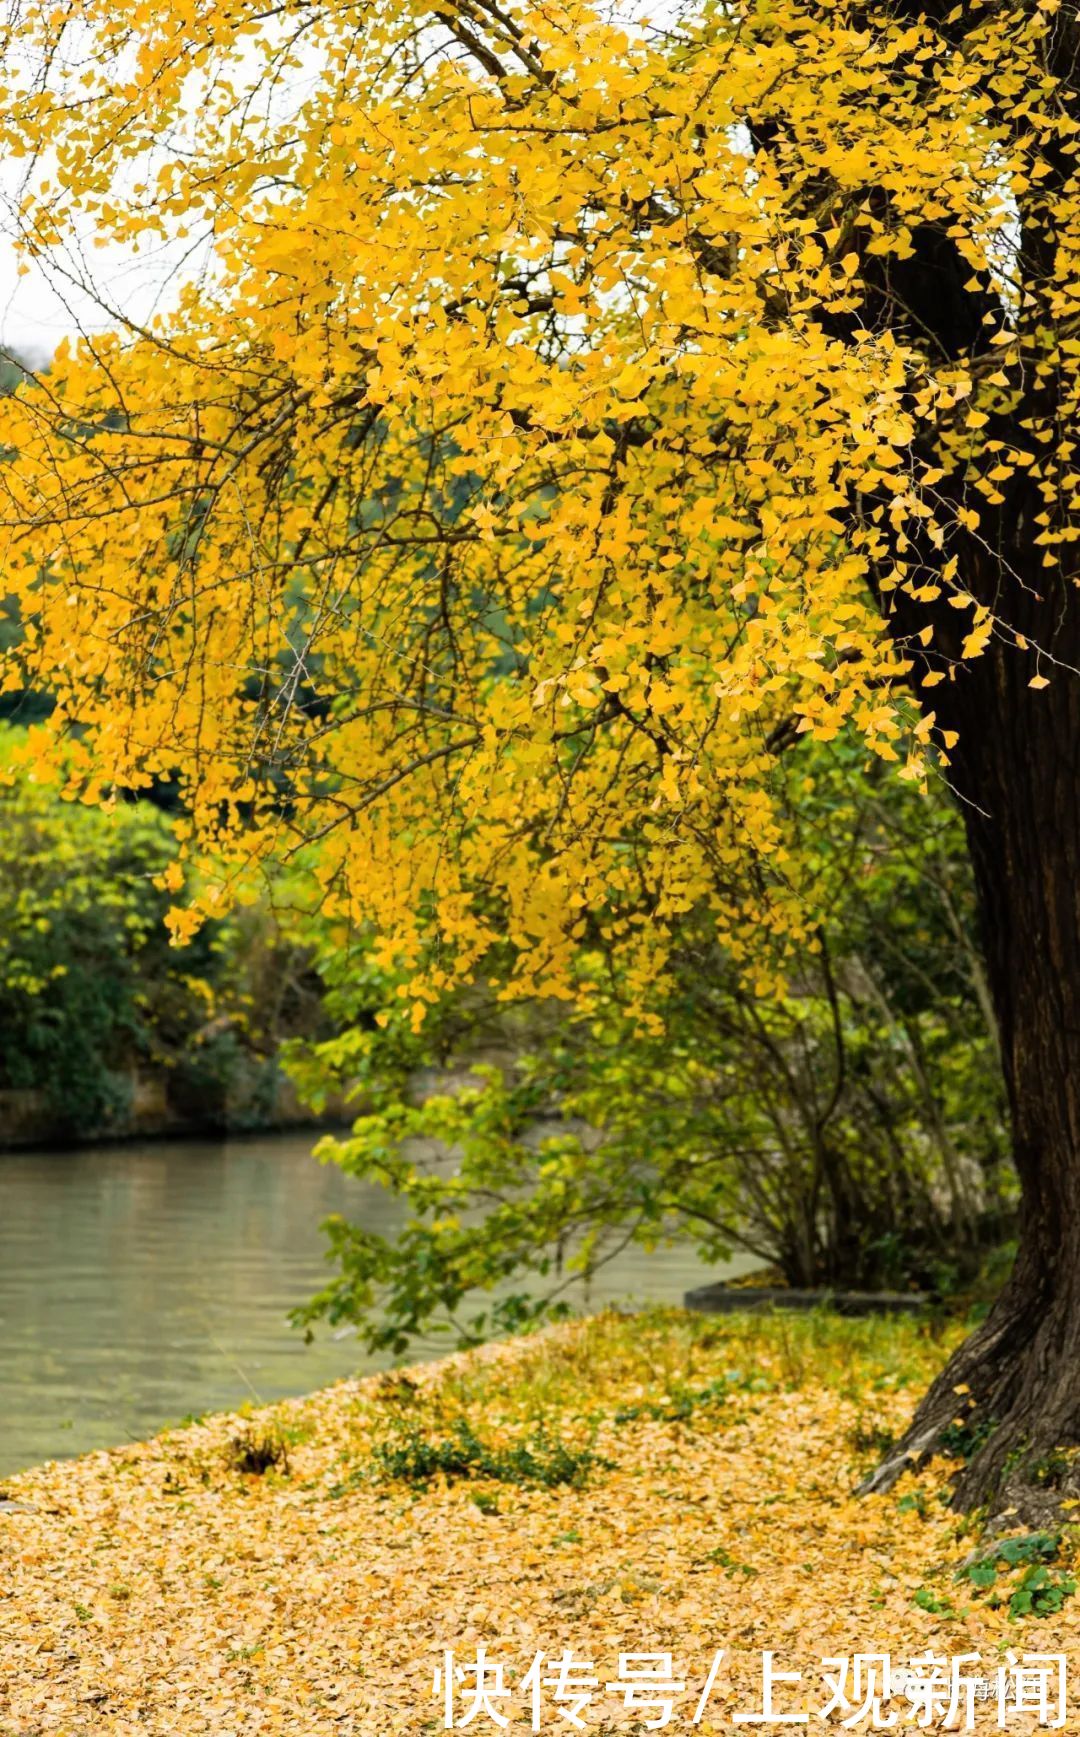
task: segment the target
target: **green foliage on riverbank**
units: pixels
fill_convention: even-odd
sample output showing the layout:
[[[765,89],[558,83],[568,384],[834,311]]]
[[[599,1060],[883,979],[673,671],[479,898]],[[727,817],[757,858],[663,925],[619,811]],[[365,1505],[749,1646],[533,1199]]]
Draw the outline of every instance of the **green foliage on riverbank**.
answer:
[[[235,1077],[274,1063],[278,1036],[305,1023],[287,997],[304,967],[289,954],[265,911],[246,909],[225,923],[206,926],[187,946],[172,946],[164,917],[175,896],[162,879],[176,855],[172,820],[151,802],[119,799],[108,811],[64,799],[57,787],[34,781],[17,761],[22,731],[0,729],[0,1089],[40,1094],[43,1130],[76,1138],[124,1127],[137,1070],[155,1071],[166,1079],[180,1113],[212,1123]],[[305,1029],[317,1031],[318,998]]]
[[[165,817],[145,803],[118,803],[112,813],[62,801],[56,790],[21,778],[0,788],[0,1081],[5,1087],[41,1090],[51,1109],[73,1128],[107,1126],[123,1108],[124,1075],[136,1057],[176,1048],[206,1023],[214,961],[210,936],[179,953],[170,950],[163,920],[167,899],[156,883],[172,856],[171,828]]]

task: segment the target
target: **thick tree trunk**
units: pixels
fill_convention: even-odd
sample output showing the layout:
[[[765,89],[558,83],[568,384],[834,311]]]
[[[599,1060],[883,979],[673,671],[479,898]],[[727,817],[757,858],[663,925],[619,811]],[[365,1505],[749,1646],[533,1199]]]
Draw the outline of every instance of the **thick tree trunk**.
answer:
[[[1039,1490],[1080,1496],[1080,571],[1075,540],[1060,544],[1064,567],[1045,566],[1040,528],[1076,517],[1070,490],[1046,487],[1042,463],[1069,465],[1076,425],[1075,376],[1047,339],[1061,323],[1058,290],[1075,270],[1068,240],[1059,252],[1057,200],[1075,199],[1076,161],[1070,146],[1046,130],[1037,175],[1018,193],[1015,270],[1021,287],[1017,313],[1002,306],[995,284],[978,281],[952,227],[933,219],[912,223],[904,255],[866,255],[859,261],[859,318],[823,311],[823,328],[842,342],[869,326],[926,355],[932,371],[944,362],[987,373],[998,366],[990,335],[1015,317],[1017,338],[1044,366],[1026,368],[1019,398],[986,426],[986,445],[971,464],[992,474],[997,451],[1014,445],[1029,456],[1000,490],[972,488],[971,469],[946,458],[935,514],[950,494],[954,518],[949,543],[965,593],[995,616],[995,636],[983,657],[965,662],[962,647],[970,619],[944,598],[923,607],[901,588],[881,594],[891,631],[907,657],[947,677],[924,694],[940,728],[959,732],[953,772],[965,813],[978,890],[988,982],[998,1024],[1022,1196],[1021,1241],[1014,1273],[986,1322],[956,1355],[924,1401],[902,1446],[871,1482],[880,1488],[940,1442],[942,1431],[959,1418],[978,1447],[957,1485],[957,1504],[968,1507],[1024,1487],[1036,1507]],[[1080,100],[1080,25],[1073,9],[1062,9],[1032,44],[1052,88],[1069,104]],[[893,0],[893,16],[939,31],[962,55],[968,31],[982,29],[982,10],[942,0]],[[922,576],[941,571],[941,544],[907,526],[882,568],[897,559]],[[750,132],[756,151],[770,152],[783,123],[762,120]],[[1005,138],[1028,126],[1006,96],[996,117]],[[870,186],[862,206],[888,216],[892,192]],[[997,11],[1020,20],[1032,13],[1020,0],[1003,0]],[[966,536],[959,509],[978,508],[978,531]],[[932,468],[943,459],[934,437],[918,455]],[[913,90],[925,75],[917,58],[909,66]],[[930,623],[935,631],[925,655],[918,635]],[[1051,678],[1048,687],[1030,688],[1034,674]]]
[[[1068,667],[1047,667],[1051,685],[1032,690],[1033,659],[1006,645],[956,673],[938,710],[939,721],[960,731],[954,771],[966,818],[979,896],[988,977],[998,1019],[1022,1199],[1019,1253],[1011,1279],[985,1322],[955,1355],[924,1401],[898,1451],[876,1473],[870,1487],[887,1487],[911,1458],[923,1459],[940,1444],[942,1430],[960,1421],[972,1457],[957,1483],[956,1504],[966,1508],[1020,1492],[1030,1511],[1080,1490],[1080,676],[1080,607],[1072,586],[1064,603],[1057,581],[1055,620],[1038,644],[1052,637],[1054,656]],[[1024,614],[1051,613],[1048,604],[1031,596]],[[1075,1472],[1069,1465],[1069,1449],[1078,1449]]]

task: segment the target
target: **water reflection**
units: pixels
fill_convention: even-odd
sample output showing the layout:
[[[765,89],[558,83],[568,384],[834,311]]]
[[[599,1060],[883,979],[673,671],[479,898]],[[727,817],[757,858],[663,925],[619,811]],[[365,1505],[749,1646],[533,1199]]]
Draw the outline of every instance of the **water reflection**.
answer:
[[[311,1135],[291,1134],[215,1143],[176,1142],[0,1156],[0,1472],[145,1435],[186,1415],[304,1391],[377,1364],[352,1340],[321,1331],[310,1346],[287,1324],[287,1311],[318,1288],[326,1274],[320,1221],[340,1211],[375,1228],[390,1228],[392,1208],[383,1195],[311,1159]],[[678,1301],[686,1288],[712,1275],[686,1250],[635,1251],[620,1255],[593,1289],[594,1300]]]

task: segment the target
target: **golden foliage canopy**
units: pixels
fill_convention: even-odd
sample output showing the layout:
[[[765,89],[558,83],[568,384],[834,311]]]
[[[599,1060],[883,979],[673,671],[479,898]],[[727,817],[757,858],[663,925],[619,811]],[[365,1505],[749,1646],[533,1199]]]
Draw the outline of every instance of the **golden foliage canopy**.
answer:
[[[58,703],[33,752],[75,733],[70,785],[92,796],[178,777],[191,814],[188,848],[218,864],[209,902],[251,867],[315,841],[326,908],[373,923],[415,1009],[475,972],[494,944],[508,943],[507,992],[587,996],[596,940],[613,947],[643,994],[661,972],[671,929],[690,907],[710,907],[720,939],[745,959],[764,933],[805,939],[813,891],[774,790],[778,749],[797,735],[856,735],[917,782],[953,739],[908,698],[1008,639],[1043,686],[1052,662],[972,576],[1019,478],[1041,508],[1036,541],[1048,569],[1067,562],[1072,540],[1080,203],[1074,183],[1077,104],[1052,59],[1059,3],[914,7],[789,0],[699,5],[666,22],[621,21],[582,1],[85,0],[79,14],[36,0],[23,8],[0,114],[4,151],[26,159],[25,246],[50,257],[86,230],[133,250],[209,236],[209,263],[162,314],[61,348],[50,371],[1,406],[4,582],[23,623],[4,685],[48,684]],[[965,279],[956,343],[927,328],[907,266],[930,240]]]

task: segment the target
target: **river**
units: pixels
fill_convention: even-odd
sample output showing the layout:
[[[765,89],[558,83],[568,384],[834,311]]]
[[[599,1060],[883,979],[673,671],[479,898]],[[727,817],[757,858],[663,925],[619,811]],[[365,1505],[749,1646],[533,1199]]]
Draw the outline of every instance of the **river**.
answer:
[[[395,1210],[382,1193],[312,1159],[312,1134],[294,1133],[213,1142],[176,1141],[0,1155],[0,1475],[31,1464],[143,1437],[186,1416],[301,1393],[344,1376],[383,1366],[352,1337],[319,1330],[312,1345],[287,1323],[288,1310],[311,1296],[328,1276],[320,1221],[339,1211],[376,1229],[391,1227]],[[749,1264],[706,1270],[690,1250],[622,1252],[597,1278],[588,1302],[679,1302],[686,1288]]]

